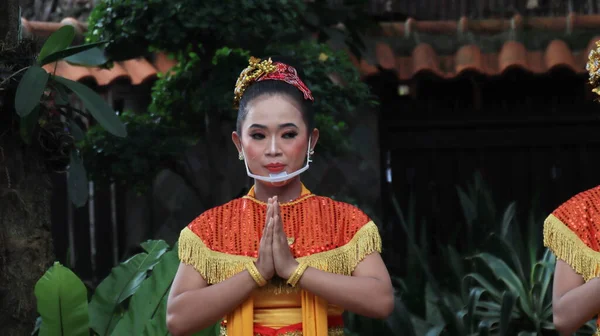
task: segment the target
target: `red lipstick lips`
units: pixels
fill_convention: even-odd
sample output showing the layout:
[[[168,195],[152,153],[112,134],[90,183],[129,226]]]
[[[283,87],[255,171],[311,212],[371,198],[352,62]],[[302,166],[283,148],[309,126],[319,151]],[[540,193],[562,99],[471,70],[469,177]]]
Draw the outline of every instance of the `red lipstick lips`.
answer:
[[[272,163],[265,166],[270,172],[277,173],[283,171],[285,167],[285,165],[280,163]]]

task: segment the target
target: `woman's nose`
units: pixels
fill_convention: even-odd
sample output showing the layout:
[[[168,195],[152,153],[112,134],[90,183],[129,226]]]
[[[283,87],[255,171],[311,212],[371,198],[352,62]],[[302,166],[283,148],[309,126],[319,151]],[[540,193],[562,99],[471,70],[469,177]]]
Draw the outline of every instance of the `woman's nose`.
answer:
[[[272,137],[269,141],[267,150],[267,154],[274,155],[276,155],[280,153],[280,150],[278,140],[276,137]]]

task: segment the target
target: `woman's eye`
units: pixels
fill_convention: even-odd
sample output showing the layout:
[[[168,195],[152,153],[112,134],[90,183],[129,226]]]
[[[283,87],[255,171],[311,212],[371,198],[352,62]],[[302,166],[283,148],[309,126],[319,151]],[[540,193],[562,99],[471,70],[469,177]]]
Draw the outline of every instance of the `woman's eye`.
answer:
[[[251,137],[256,140],[264,139],[265,137],[264,135],[259,133],[254,133],[256,134],[251,134]]]
[[[296,132],[288,132],[283,135],[283,138],[289,139],[294,138],[298,135],[297,134]]]

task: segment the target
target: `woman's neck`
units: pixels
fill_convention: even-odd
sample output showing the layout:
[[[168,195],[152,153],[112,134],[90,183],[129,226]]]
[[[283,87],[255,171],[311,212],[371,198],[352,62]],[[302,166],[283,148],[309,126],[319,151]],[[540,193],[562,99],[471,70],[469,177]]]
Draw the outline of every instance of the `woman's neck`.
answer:
[[[255,182],[254,188],[255,198],[263,202],[267,202],[270,197],[278,196],[279,203],[286,203],[296,199],[301,196],[302,189],[302,185],[300,179],[296,176],[292,181],[287,184],[283,186],[274,186],[267,183],[259,182]]]

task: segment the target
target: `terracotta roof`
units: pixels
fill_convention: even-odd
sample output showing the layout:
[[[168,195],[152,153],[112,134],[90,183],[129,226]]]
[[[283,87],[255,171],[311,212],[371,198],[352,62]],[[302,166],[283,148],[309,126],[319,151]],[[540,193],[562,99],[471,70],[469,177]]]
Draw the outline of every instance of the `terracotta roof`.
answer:
[[[566,17],[536,18],[524,19],[518,15],[508,20],[485,20],[473,21],[463,18],[458,21],[417,21],[411,18],[402,23],[381,23],[381,34],[378,41],[373,43],[369,51],[371,57],[366,57],[359,61],[355,56],[349,55],[364,77],[377,74],[380,68],[395,72],[400,80],[408,80],[418,73],[425,72],[431,73],[443,78],[454,77],[467,70],[476,71],[486,75],[498,75],[510,68],[520,68],[533,73],[543,73],[557,67],[565,67],[577,73],[586,73],[585,66],[589,52],[600,38],[600,34],[584,41],[588,46],[573,51],[563,39],[553,39],[542,49],[527,49],[523,43],[507,39],[498,50],[484,52],[478,45],[472,44],[463,45],[451,54],[439,54],[430,43],[422,42],[416,44],[408,54],[399,52],[390,41],[406,39],[415,34],[445,35],[470,32],[482,37],[510,31],[568,32],[575,30],[600,30],[600,15],[577,16],[572,14]]]
[[[522,43],[508,39],[498,50],[491,51],[485,50],[474,44],[464,45],[451,54],[443,54],[428,42],[417,43],[408,53],[398,51],[395,45],[405,43],[406,39],[421,34],[429,34],[443,38],[443,35],[472,33],[483,37],[510,31],[569,32],[576,30],[600,30],[600,15],[579,15],[571,14],[564,17],[533,17],[523,18],[519,14],[510,19],[470,20],[464,17],[457,21],[418,21],[411,19],[401,22],[381,23],[381,36],[370,36],[372,45],[367,56],[360,60],[350,54],[353,61],[364,77],[378,73],[380,68],[394,71],[400,80],[407,80],[419,73],[428,72],[444,78],[454,77],[467,70],[475,71],[488,75],[497,75],[510,68],[520,68],[535,73],[542,73],[556,67],[566,67],[577,73],[585,73],[585,65],[589,51],[595,46],[595,41],[600,40],[600,34],[587,40],[587,47],[572,50],[564,40],[557,38],[551,41],[542,49],[529,49]],[[110,69],[90,68],[71,65],[65,62],[57,62],[56,69],[57,74],[76,81],[90,80],[101,86],[106,86],[120,79],[128,80],[135,86],[156,77],[157,73],[169,70],[176,63],[162,54],[157,54],[152,61],[142,58],[115,63],[114,67]],[[72,18],[65,18],[60,23],[28,21],[23,19],[24,33],[45,38],[61,26],[67,24],[73,25],[80,37],[87,29],[87,25]],[[44,66],[47,71],[54,71],[55,64]]]
[[[134,85],[138,85],[155,78],[158,73],[165,72],[174,66],[176,62],[170,59],[164,53],[158,53],[154,55],[153,60],[149,60],[145,58],[134,59],[121,62],[115,62],[113,67],[109,69],[103,69],[96,67],[88,67],[72,65],[64,61],[60,61],[56,63],[48,64],[43,67],[48,72],[54,72],[58,75],[76,81],[91,81],[100,86],[107,86],[121,79],[128,80]],[[82,35],[87,29],[87,24],[83,23],[72,18],[66,18],[59,22],[45,22],[22,20],[23,31],[25,36],[32,36],[46,38],[62,26],[68,24],[75,27],[77,37],[82,41]]]

